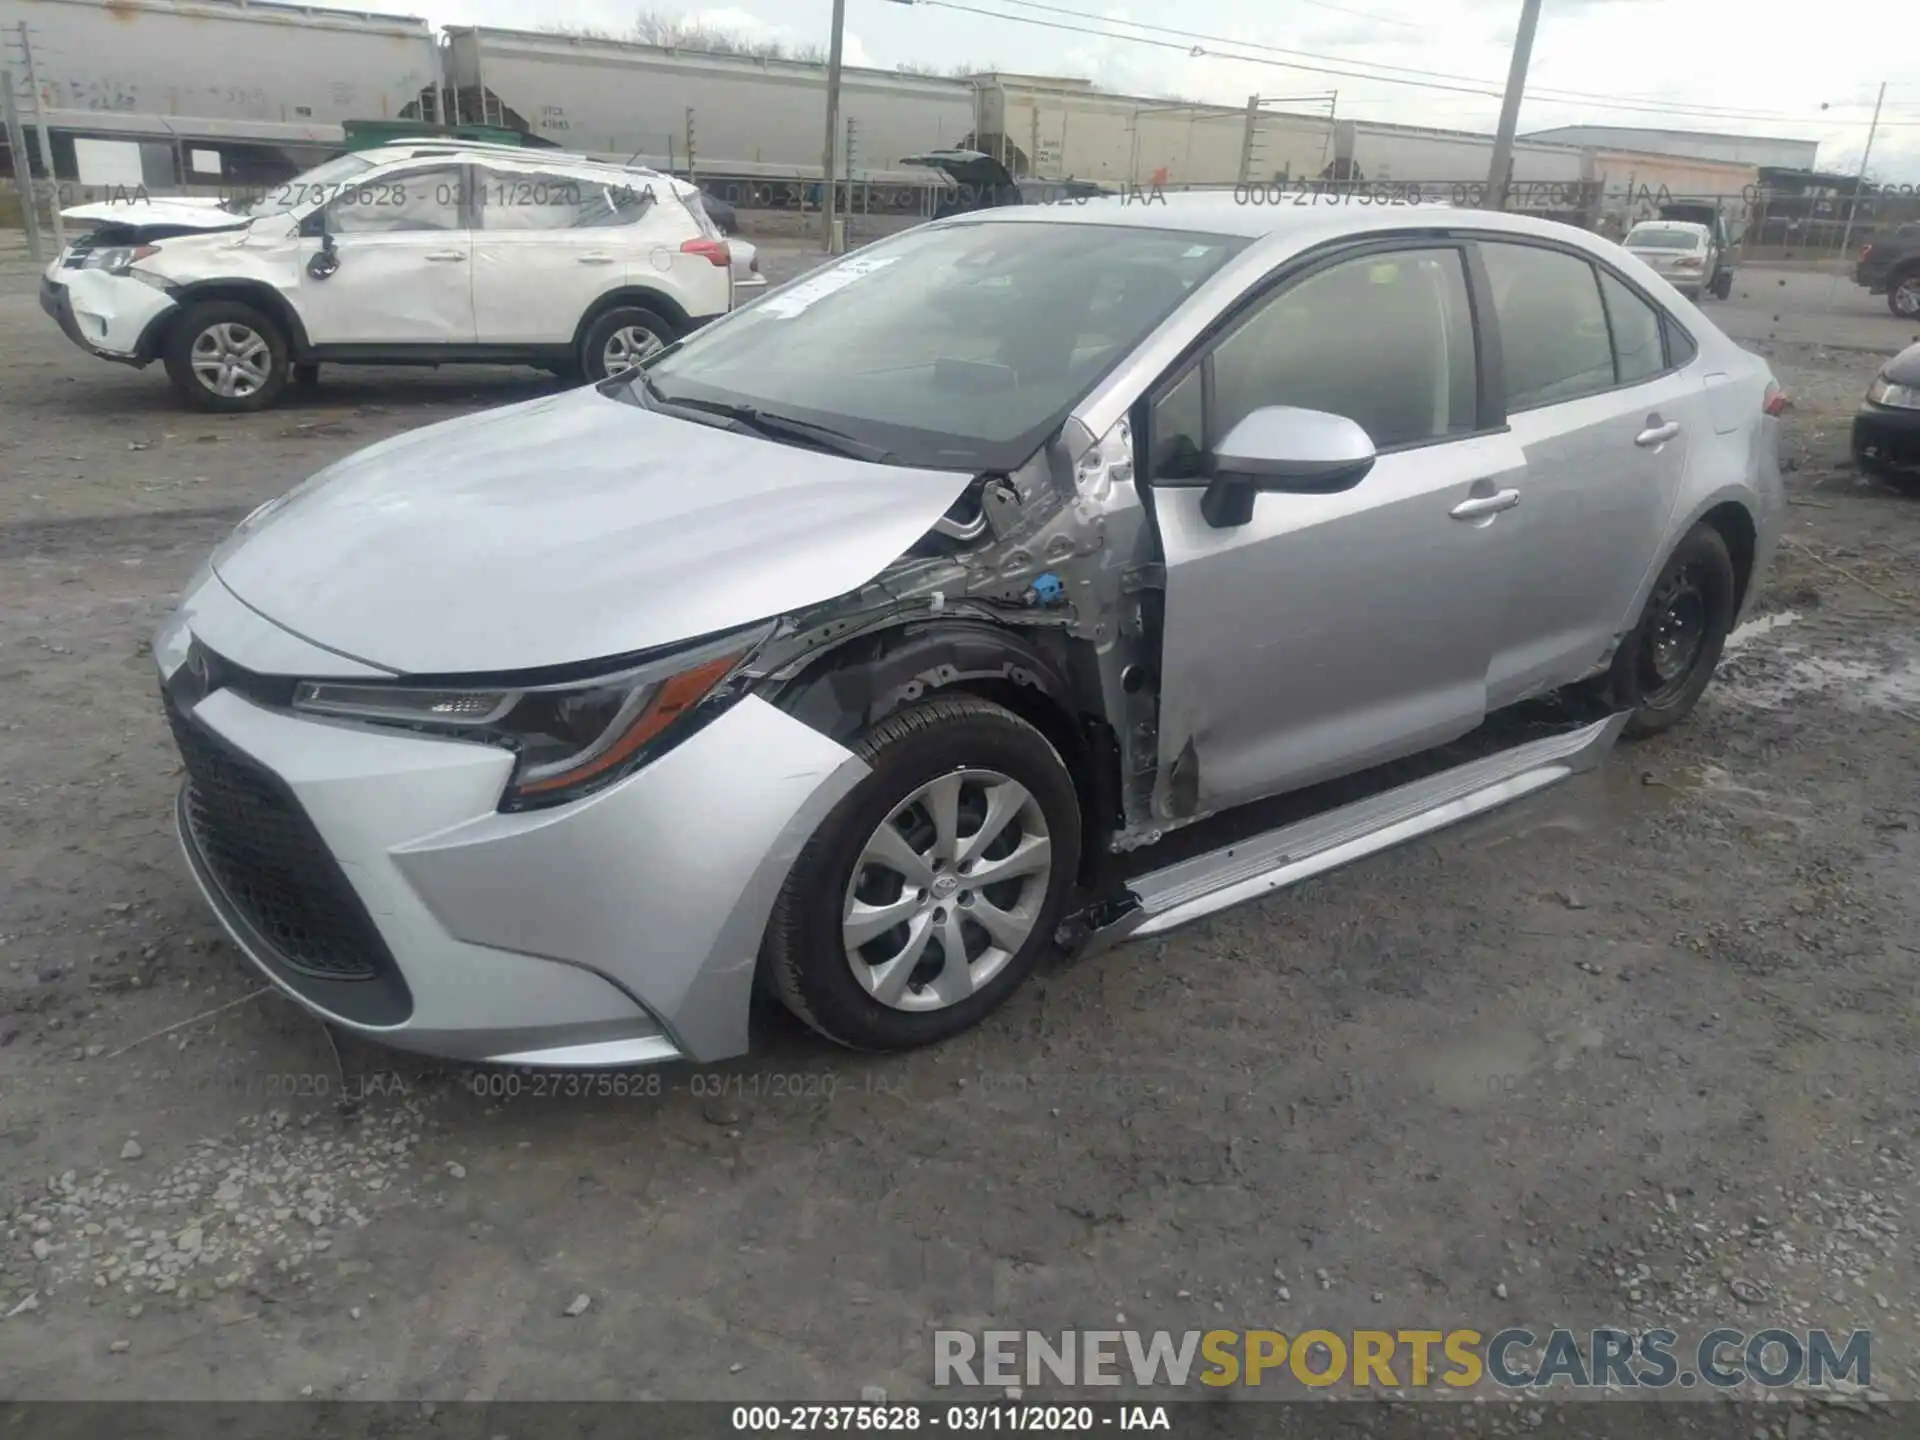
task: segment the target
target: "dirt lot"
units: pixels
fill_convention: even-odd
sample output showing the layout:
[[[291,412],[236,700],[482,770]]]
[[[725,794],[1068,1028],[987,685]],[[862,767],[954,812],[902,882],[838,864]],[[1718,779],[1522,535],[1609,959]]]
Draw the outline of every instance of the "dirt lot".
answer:
[[[220,937],[177,860],[168,815],[178,772],[156,701],[146,638],[200,559],[238,517],[334,457],[406,428],[539,392],[529,373],[348,372],[287,408],[236,420],[178,411],[161,376],[90,361],[39,313],[19,251],[0,257],[0,1322],[0,1398],[855,1398],[864,1386],[928,1395],[932,1328],[1419,1326],[1872,1327],[1876,1388],[1920,1398],[1915,970],[1920,943],[1920,504],[1866,484],[1844,467],[1845,421],[1875,362],[1814,322],[1770,348],[1801,408],[1790,421],[1791,540],[1765,604],[1690,725],[1572,786],[1172,937],[1049,969],[979,1033],[935,1051],[878,1061],[847,1056],[773,1016],[757,1058],[721,1071],[665,1071],[659,1098],[478,1097],[471,1076],[343,1042],[272,993]],[[1772,295],[1723,307],[1763,347]]]

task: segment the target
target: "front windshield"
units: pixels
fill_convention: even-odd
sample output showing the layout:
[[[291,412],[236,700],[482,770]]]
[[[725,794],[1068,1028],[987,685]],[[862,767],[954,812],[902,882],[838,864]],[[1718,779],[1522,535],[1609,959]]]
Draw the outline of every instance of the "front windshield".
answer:
[[[374,167],[374,162],[359,154],[345,154],[333,158],[287,181],[268,189],[265,194],[247,203],[232,206],[237,212],[255,217],[283,213],[310,203],[324,203],[331,199],[355,177]]]
[[[993,220],[915,230],[864,251],[757,301],[659,360],[646,370],[655,403],[742,406],[830,428],[903,464],[942,469],[1006,470],[1026,461],[1083,396],[1247,241],[1239,238],[1124,226]]]
[[[1651,249],[1692,250],[1699,248],[1704,242],[1704,237],[1693,232],[1675,229],[1652,228],[1648,229],[1636,229],[1628,235],[1626,242],[1629,247]]]

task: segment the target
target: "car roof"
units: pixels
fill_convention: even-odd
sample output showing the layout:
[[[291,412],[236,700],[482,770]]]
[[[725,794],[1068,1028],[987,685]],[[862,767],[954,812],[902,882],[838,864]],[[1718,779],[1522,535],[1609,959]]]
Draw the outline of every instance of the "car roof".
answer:
[[[1712,227],[1704,223],[1684,220],[1648,219],[1636,223],[1629,231],[1629,235],[1644,230],[1675,230],[1694,233],[1704,236],[1712,236]]]
[[[1297,194],[1274,192],[1279,202],[1254,203],[1246,189],[1172,192],[1145,190],[1135,186],[1116,194],[978,211],[932,223],[942,225],[1016,223],[1114,225],[1258,239],[1281,237],[1308,243],[1370,234],[1468,229],[1571,241],[1593,249],[1604,243],[1578,227],[1516,214],[1457,207],[1442,203],[1406,204],[1366,203],[1365,186],[1348,195],[1302,190]],[[1268,193],[1257,186],[1252,188],[1264,198]]]
[[[429,138],[417,141],[397,141],[358,152],[378,166],[423,158],[470,158],[495,164],[514,163],[530,169],[568,172],[584,178],[639,177],[667,184],[677,193],[691,193],[694,188],[678,178],[644,167],[595,160],[574,152],[556,149],[523,147],[494,143]]]

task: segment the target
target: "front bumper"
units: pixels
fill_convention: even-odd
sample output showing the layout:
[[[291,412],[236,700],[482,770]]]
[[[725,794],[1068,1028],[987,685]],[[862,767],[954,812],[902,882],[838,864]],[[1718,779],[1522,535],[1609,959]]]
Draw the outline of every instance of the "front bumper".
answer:
[[[551,810],[502,815],[496,807],[513,762],[496,747],[312,719],[224,687],[172,707],[189,778],[180,809],[180,838],[196,882],[234,941],[277,987],[326,1020],[382,1043],[465,1061],[575,1068],[723,1058],[745,1052],[757,955],[770,907],[803,843],[868,767],[850,752],[756,697],[747,697],[648,767],[596,796]],[[154,645],[166,685],[189,649],[178,618]]]
[[[98,357],[138,366],[146,365],[155,357],[166,317],[179,306],[169,294],[139,280],[102,271],[66,270],[61,281],[43,273],[40,283],[40,305],[74,344]]]
[[[1920,409],[1866,405],[1857,413],[1852,425],[1851,446],[1855,464],[1864,468],[1920,468]]]

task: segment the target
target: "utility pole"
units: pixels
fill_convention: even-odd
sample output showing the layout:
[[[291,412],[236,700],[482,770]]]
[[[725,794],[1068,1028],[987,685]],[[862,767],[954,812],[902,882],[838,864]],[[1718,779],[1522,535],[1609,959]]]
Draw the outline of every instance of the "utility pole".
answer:
[[[1887,84],[1883,81],[1880,87],[1865,147],[1854,187],[1852,200],[1840,242],[1839,253],[1843,258],[1847,253],[1863,186],[1882,108]]]
[[[0,63],[0,110],[3,114],[6,134],[31,255],[37,266],[44,261],[31,169],[17,108],[11,67]]]
[[[1250,96],[1247,103],[1239,168],[1239,181],[1243,186],[1251,182],[1257,129],[1260,117],[1261,98],[1257,93]]]
[[[1516,36],[1483,204],[1483,208],[1503,211],[1506,198],[1514,138],[1535,33],[1541,7],[1541,0],[1523,0],[1521,16]]]
[[[827,93],[822,178],[823,247],[828,254],[836,253],[837,169],[836,156],[839,138],[839,118],[845,11],[845,0],[834,0],[827,78]]]
[[[27,84],[32,96],[37,144],[49,189],[49,211],[56,252],[65,249],[64,227],[48,123],[46,119],[43,93],[40,88],[31,43],[31,33],[27,22],[22,20],[18,28]]]

